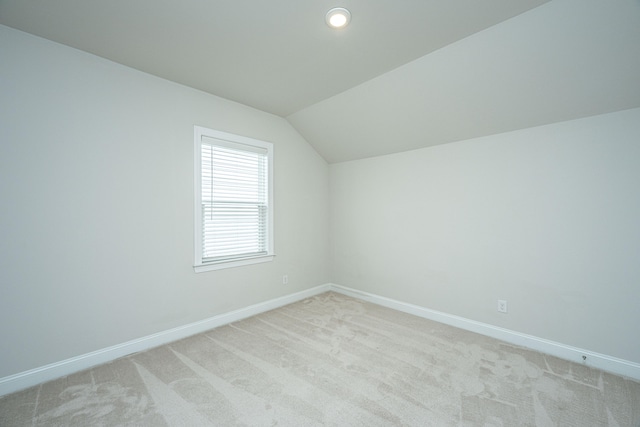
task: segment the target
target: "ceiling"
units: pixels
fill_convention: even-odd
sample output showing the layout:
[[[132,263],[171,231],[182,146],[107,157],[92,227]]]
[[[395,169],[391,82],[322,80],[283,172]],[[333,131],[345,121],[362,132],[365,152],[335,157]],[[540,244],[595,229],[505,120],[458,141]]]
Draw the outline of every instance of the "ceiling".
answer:
[[[595,114],[640,106],[640,0],[411,0],[313,0],[236,0],[232,1],[200,0],[0,0],[0,23],[70,46],[158,76],[284,117],[331,163],[407,150]],[[335,6],[347,7],[353,15],[349,27],[333,31],[323,22],[326,11]]]

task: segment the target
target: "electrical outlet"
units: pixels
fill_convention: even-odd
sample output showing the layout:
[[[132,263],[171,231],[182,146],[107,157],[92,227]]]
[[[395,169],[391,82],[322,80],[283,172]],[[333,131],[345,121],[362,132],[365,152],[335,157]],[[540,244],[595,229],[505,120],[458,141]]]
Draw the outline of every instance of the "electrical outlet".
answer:
[[[288,278],[288,274],[287,276],[286,274],[282,276],[282,283],[286,285],[286,283],[287,285],[289,280]]]
[[[505,300],[498,300],[497,310],[502,313],[506,313],[508,312],[507,305],[507,301]]]

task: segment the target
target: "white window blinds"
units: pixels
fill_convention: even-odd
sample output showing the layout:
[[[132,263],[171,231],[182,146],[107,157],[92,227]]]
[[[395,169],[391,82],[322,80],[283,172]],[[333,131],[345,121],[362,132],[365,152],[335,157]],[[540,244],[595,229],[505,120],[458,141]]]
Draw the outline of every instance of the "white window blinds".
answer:
[[[270,168],[269,143],[262,146],[231,141],[202,135],[200,141],[200,219],[200,256],[196,255],[196,264],[216,264],[272,255],[270,245],[271,210],[270,205]]]

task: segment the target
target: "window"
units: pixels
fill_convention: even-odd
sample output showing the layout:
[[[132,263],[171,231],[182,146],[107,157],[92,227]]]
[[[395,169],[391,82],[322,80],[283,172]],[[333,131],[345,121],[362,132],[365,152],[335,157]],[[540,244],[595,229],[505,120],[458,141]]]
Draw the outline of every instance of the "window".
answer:
[[[195,131],[195,271],[199,272],[269,261],[273,260],[273,202],[272,181],[273,145],[270,143],[196,126]]]

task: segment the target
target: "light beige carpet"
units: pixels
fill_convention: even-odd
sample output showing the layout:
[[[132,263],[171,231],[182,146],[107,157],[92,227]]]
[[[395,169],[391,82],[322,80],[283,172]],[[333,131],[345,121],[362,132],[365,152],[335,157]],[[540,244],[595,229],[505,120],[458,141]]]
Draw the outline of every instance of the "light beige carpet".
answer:
[[[514,346],[499,341],[333,293],[326,293],[273,311],[32,388],[0,398],[0,426],[407,426],[640,426],[640,383]]]

